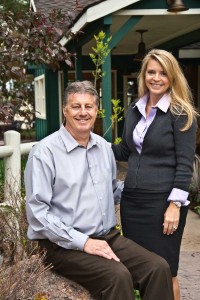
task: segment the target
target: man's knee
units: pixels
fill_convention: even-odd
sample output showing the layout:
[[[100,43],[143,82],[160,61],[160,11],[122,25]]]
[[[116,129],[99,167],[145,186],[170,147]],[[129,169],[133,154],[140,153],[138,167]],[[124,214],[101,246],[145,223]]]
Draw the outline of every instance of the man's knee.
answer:
[[[98,284],[97,289],[93,290],[91,294],[95,299],[116,300],[126,299],[127,300],[132,300],[133,298],[133,284],[131,275],[127,268],[121,263],[117,262],[105,269],[101,277],[103,277],[98,281],[97,286]]]
[[[130,280],[132,278],[130,273],[128,269],[121,263],[119,263],[120,267],[115,270],[118,272],[115,272],[115,276],[120,280],[124,281],[125,280]]]
[[[169,275],[171,274],[169,265],[166,260],[158,255],[155,254],[154,259],[152,259],[151,264],[151,268],[153,271],[153,272],[161,275],[162,274],[169,274]]]
[[[131,287],[133,286],[132,277],[129,271],[121,262],[115,264],[115,268],[111,270],[111,275],[110,273],[107,277],[109,278],[106,278],[109,283],[109,281],[113,284],[118,284],[123,285],[125,284],[130,286]]]

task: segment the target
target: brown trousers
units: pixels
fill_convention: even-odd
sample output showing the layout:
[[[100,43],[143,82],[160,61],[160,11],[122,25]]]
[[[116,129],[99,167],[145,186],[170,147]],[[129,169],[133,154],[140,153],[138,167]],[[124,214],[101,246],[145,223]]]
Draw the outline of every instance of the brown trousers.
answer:
[[[174,300],[173,293],[171,273],[168,265],[164,259],[155,254],[148,251],[132,241],[120,235],[118,230],[112,229],[110,233],[97,239],[106,240],[115,253],[120,258],[120,262],[117,262],[76,250],[67,250],[47,240],[40,240],[39,245],[41,250],[46,249],[46,264],[53,264],[53,270],[62,275],[84,286],[91,294],[94,299],[109,300],[134,300],[133,288],[139,289],[143,300]]]

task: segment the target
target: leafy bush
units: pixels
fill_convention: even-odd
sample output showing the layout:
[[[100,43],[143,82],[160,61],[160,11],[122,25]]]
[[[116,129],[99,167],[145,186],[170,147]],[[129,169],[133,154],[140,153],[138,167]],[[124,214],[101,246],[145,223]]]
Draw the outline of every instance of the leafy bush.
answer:
[[[37,248],[34,242],[29,241],[27,238],[27,231],[28,225],[26,217],[25,206],[25,198],[20,195],[16,192],[12,192],[12,187],[10,187],[11,192],[11,196],[8,203],[1,203],[0,208],[0,250],[3,256],[5,265],[9,265],[13,263],[18,262],[28,256],[32,253],[34,248]]]
[[[135,300],[141,300],[140,294],[138,290],[134,290],[134,292]]]
[[[193,174],[191,184],[190,186],[189,199],[191,202],[191,207],[200,215],[200,178],[200,156],[196,154],[193,166]]]
[[[0,300],[22,300],[33,299],[33,297],[39,296],[38,292],[42,286],[42,279],[45,273],[50,267],[45,267],[43,263],[45,255],[45,253],[39,253],[37,242],[28,240],[27,235],[28,221],[27,223],[25,208],[25,197],[22,197],[21,192],[19,194],[12,192],[12,187],[10,187],[11,193],[11,197],[8,203],[1,203],[0,208],[0,252],[2,260],[0,267]],[[22,165],[22,169],[24,168],[25,160]],[[43,298],[34,298],[38,300]]]
[[[33,255],[30,257],[23,260],[20,260],[13,264],[9,267],[4,265],[0,267],[0,300],[15,300],[42,299],[44,300],[49,298],[39,298],[41,295],[41,293],[38,293],[45,273],[49,267],[44,267],[43,263],[45,254],[43,255]]]

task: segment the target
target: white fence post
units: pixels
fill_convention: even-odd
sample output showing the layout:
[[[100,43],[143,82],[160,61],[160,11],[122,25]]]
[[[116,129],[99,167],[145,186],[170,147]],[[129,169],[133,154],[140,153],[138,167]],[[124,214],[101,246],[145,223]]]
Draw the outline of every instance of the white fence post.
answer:
[[[13,153],[9,156],[4,159],[5,161],[5,184],[4,188],[5,202],[8,202],[11,196],[14,195],[19,195],[21,188],[21,162],[20,143],[21,136],[17,131],[11,130],[4,133],[4,141],[6,146],[8,146],[12,147],[13,151]]]
[[[20,198],[21,192],[21,155],[25,155],[29,153],[31,149],[38,142],[32,142],[24,143],[20,144],[21,137],[20,133],[11,130],[4,133],[4,145],[0,147],[0,158],[4,158],[4,163],[5,167],[4,172],[4,201],[1,200],[0,207],[3,202],[7,202],[7,204],[11,204],[12,201],[9,201],[14,197]]]

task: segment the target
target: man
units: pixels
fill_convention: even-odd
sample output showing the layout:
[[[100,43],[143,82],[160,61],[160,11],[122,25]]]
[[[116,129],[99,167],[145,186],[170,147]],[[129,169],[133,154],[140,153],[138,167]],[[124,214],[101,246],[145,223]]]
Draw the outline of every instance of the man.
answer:
[[[66,90],[63,111],[65,118],[65,122],[58,131],[45,138],[36,145],[30,153],[25,172],[25,182],[27,202],[27,216],[29,224],[28,233],[29,239],[39,241],[40,248],[46,250],[46,262],[52,264],[55,271],[80,284],[89,290],[94,299],[113,300],[134,300],[133,288],[137,287],[140,291],[143,300],[172,300],[173,296],[171,275],[168,264],[161,258],[120,235],[119,231],[115,229],[116,221],[115,216],[114,199],[119,202],[120,192],[120,184],[116,179],[116,163],[110,145],[101,137],[91,132],[96,118],[99,98],[96,90],[90,81],[73,82]]]

